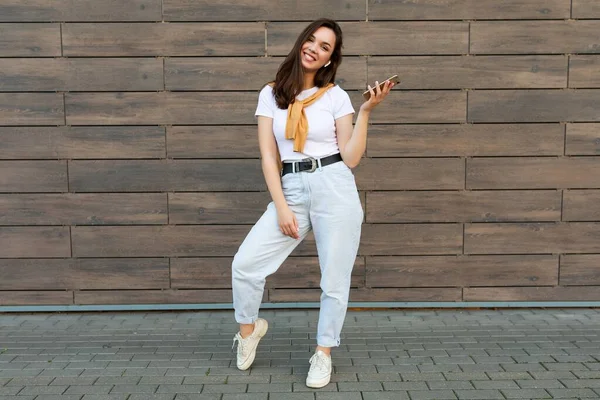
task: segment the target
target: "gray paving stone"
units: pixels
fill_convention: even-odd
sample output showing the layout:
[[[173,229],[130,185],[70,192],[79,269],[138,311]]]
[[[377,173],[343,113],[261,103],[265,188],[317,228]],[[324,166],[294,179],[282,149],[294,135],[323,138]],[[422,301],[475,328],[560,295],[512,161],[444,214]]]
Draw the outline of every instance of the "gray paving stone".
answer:
[[[24,389],[24,386],[20,385],[16,385],[14,386],[8,386],[0,387],[0,395],[15,395],[20,392]]]
[[[473,385],[474,385],[476,389],[519,389],[519,387],[515,381],[511,380],[493,380],[491,381],[473,381]]]
[[[124,394],[112,395],[101,395],[87,394],[83,396],[81,400],[128,400],[128,394],[122,395]]]
[[[566,397],[587,398],[597,398],[598,394],[593,391],[594,390],[588,389],[546,389],[551,395],[553,397],[563,397],[568,398]]]
[[[75,395],[80,394],[78,395],[93,394],[108,394],[114,386],[110,385],[93,385],[95,386],[87,385],[75,385],[69,387],[63,394],[70,395]]]
[[[504,399],[504,397],[499,390],[455,390],[456,394],[459,399],[470,400],[498,399]]]
[[[43,394],[36,397],[34,398],[37,400],[80,400],[82,397],[82,395],[47,395]],[[19,400],[21,396],[18,396],[14,399]]]
[[[315,394],[313,393],[269,393],[269,400],[314,400],[315,398]],[[363,392],[363,396],[364,398],[364,394]]]
[[[212,393],[246,393],[248,385],[244,384],[225,384],[223,385],[211,384],[204,385],[203,393],[211,394]]]
[[[176,394],[174,393],[172,394],[133,394],[126,399],[128,400],[172,400],[175,398]]]
[[[21,395],[43,395],[50,394],[59,395],[63,393],[67,390],[68,386],[26,386],[18,393]]]
[[[472,382],[467,381],[432,381],[427,383],[428,387],[432,390],[441,390],[445,389],[454,390],[461,389],[468,390],[475,389]]]
[[[538,399],[553,398],[546,390],[542,389],[536,389],[530,388],[532,389],[505,389],[501,390],[501,391],[507,399],[518,399],[533,398]]]
[[[412,400],[452,400],[457,399],[453,391],[449,390],[430,390],[426,391],[408,391],[409,395]]]
[[[362,397],[360,393],[325,393],[317,392],[316,395],[316,400],[362,400]]]
[[[203,388],[203,384],[193,385],[179,385],[161,384],[156,392],[157,394],[166,393],[201,393]]]
[[[136,385],[115,385],[111,390],[110,394],[128,393],[130,394],[135,393],[139,393],[152,394],[156,392],[158,385],[147,385],[149,384],[143,385],[140,384]]]

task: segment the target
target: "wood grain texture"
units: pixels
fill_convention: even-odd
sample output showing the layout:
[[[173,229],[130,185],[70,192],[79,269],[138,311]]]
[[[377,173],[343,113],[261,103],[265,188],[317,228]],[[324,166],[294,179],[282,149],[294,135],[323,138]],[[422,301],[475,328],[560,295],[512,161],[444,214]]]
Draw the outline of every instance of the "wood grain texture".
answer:
[[[367,153],[368,157],[391,157],[486,156],[511,156],[562,155],[564,151],[564,125],[556,124],[449,124],[427,125],[374,125],[369,127]]]
[[[260,90],[267,83],[274,80],[277,71],[284,58],[280,57],[225,57],[195,58],[179,57],[165,59],[165,81],[167,90],[210,90],[219,91]],[[365,88],[367,72],[366,57],[344,57],[336,75],[336,83],[346,90],[353,89],[361,90]]]
[[[0,140],[2,144],[0,148],[0,159],[55,159],[59,158],[76,159],[110,159],[161,158],[165,158],[165,129],[161,127],[104,127],[0,127]]]
[[[0,93],[0,120],[2,125],[8,125],[12,126],[21,125],[59,125],[64,124],[64,110],[63,95],[56,93]]]
[[[0,258],[32,258],[37,257],[50,258],[61,257],[59,258],[71,257],[71,251],[69,227],[0,227],[0,254]]]
[[[418,91],[402,92],[398,90],[392,90],[385,100],[371,113],[370,122],[375,124],[424,123],[457,123],[466,122],[467,97],[466,92],[456,91]],[[357,113],[363,101],[362,91],[358,92],[353,91],[349,93],[353,105]]]
[[[169,225],[165,226],[78,226],[72,227],[73,256],[78,257],[196,257],[233,256],[249,231],[251,227],[244,225],[212,225],[196,226]]]
[[[540,301],[544,302],[555,301],[596,301],[600,300],[600,293],[596,287],[558,287],[520,287],[510,288],[506,287],[500,288],[493,288],[489,287],[483,288],[463,288],[463,301]]]
[[[579,124],[567,124],[566,131],[566,155],[600,155],[600,124],[596,123],[583,123]]]
[[[600,121],[600,115],[597,111],[600,100],[600,91],[591,89],[582,89],[578,90],[509,90],[497,91],[477,90],[469,93],[468,118],[469,122],[585,122]]]
[[[440,19],[444,20],[453,19],[461,20],[470,19],[560,19],[570,17],[570,0],[507,0],[500,2],[493,0],[453,0],[441,2],[437,0],[404,1],[386,0],[368,0],[369,19],[376,20],[435,20]]]
[[[562,255],[560,261],[560,284],[564,286],[587,286],[600,285],[600,254],[589,254],[585,255]]]
[[[563,196],[563,221],[600,221],[600,190],[565,190]]]
[[[0,306],[24,306],[31,305],[35,306],[44,305],[68,305],[73,304],[73,292],[67,291],[0,291]]]
[[[229,303],[232,301],[231,294],[231,290],[111,290],[107,291],[79,291],[75,292],[75,304],[155,304],[216,303]]]
[[[582,222],[575,222],[571,223],[509,223],[497,224],[493,223],[481,224],[465,224],[464,250],[465,254],[534,254],[591,253],[600,252],[600,223]]]
[[[143,258],[137,259],[122,259],[12,259],[0,260],[0,290],[46,290],[69,289],[142,289],[169,288],[169,260],[164,258],[150,259]]]
[[[430,255],[458,254],[462,253],[462,226],[458,224],[365,224],[362,228],[361,245],[359,255]]]
[[[396,288],[392,289],[350,289],[349,301],[354,302],[378,302],[387,301],[391,302],[418,301],[460,301],[462,296],[460,288]],[[304,302],[319,302],[321,293],[320,289],[268,289],[269,301],[274,303],[295,301]]]
[[[161,21],[161,0],[106,0],[99,2],[92,0],[3,0],[0,6],[0,22],[34,22],[57,21]]]
[[[8,194],[0,196],[0,225],[95,225],[166,224],[168,219],[167,210],[167,193],[126,194],[122,193],[92,194],[78,194]]]
[[[2,23],[0,26],[0,41],[0,57],[54,57],[61,56],[61,32],[60,25],[55,23],[40,23],[36,24],[16,23]],[[0,15],[5,15],[1,11]]]
[[[48,59],[38,58],[24,59],[18,58],[16,59],[0,59],[0,68],[3,72],[3,78],[0,82],[0,91],[111,91],[160,90],[164,89],[162,60],[154,58],[136,58],[56,59]]]
[[[216,125],[212,126],[172,126],[167,128],[167,154],[169,158],[258,158],[260,154],[258,142],[258,131],[256,126],[245,126],[241,125],[231,126],[223,126]]]
[[[169,92],[147,93],[118,93],[69,93],[65,94],[67,124],[72,125],[168,125],[185,124],[216,125],[225,123],[230,124],[256,124],[254,114],[259,93],[243,92],[233,93],[229,92],[193,93]]]
[[[228,0],[215,2],[208,0],[164,0],[164,18],[168,21],[260,21],[288,20],[290,19],[311,21],[318,18],[331,18],[337,20],[360,20],[366,18],[366,6],[363,0],[336,0],[324,2],[316,0],[307,0],[300,2],[289,0],[274,2],[270,0],[257,0],[242,2]]]
[[[67,163],[64,161],[0,161],[0,193],[13,192],[66,192],[68,189],[67,172]]]
[[[434,24],[427,22],[344,22],[340,23],[345,38],[344,55],[388,55],[451,54],[466,54],[468,50],[468,40],[469,24],[464,22],[441,22]],[[292,48],[297,37],[305,27],[304,23],[290,22],[268,22],[267,27],[267,55],[287,55]],[[403,38],[403,40],[390,40],[390,38]]]
[[[574,88],[600,88],[600,56],[592,55],[573,55],[569,57],[569,87]]]
[[[562,88],[567,86],[567,59],[563,56],[523,56],[481,56],[477,57],[463,56],[424,56],[404,57],[390,56],[382,57],[376,56],[368,58],[368,82],[381,81],[397,73],[401,80],[400,89],[469,89],[546,88]]]
[[[238,23],[213,22],[215,23],[66,23],[62,31],[63,51],[65,56],[120,56],[124,57],[141,56],[262,56],[265,50],[264,23],[252,22]]]
[[[469,189],[521,189],[596,188],[600,188],[600,158],[590,157],[565,157],[557,158],[535,157],[521,157],[517,158],[475,158],[467,160],[466,182]]]
[[[600,4],[595,0],[572,0],[572,17],[584,19],[589,18],[600,18]]]
[[[403,190],[462,189],[464,185],[464,160],[456,158],[406,158],[402,159],[394,158],[364,159],[355,172],[357,184],[360,190]]]
[[[554,256],[465,256],[461,257],[449,256],[435,256],[431,257],[368,257],[367,262],[367,287],[446,287],[477,286],[545,286],[558,284],[558,257]]]
[[[272,200],[269,192],[226,192],[224,193],[169,193],[169,220],[171,224],[254,224],[265,211],[268,204]]]
[[[321,273],[319,263],[319,259],[315,257],[289,257],[282,265],[277,272],[267,278],[267,288],[320,288]],[[365,287],[365,261],[363,257],[358,257],[354,265],[351,278],[351,287]]]
[[[69,167],[70,191],[79,192],[147,192],[172,191],[253,191],[264,190],[266,187],[259,160],[124,160],[104,160],[100,161],[71,161]]]
[[[529,191],[523,190],[495,191],[433,191],[367,192],[367,215],[366,222],[371,223],[407,223],[430,222],[480,222],[509,221],[561,221],[561,191]]]
[[[479,21],[471,23],[470,46],[470,52],[474,54],[528,54],[595,53],[600,52],[600,39],[597,34],[600,29],[600,21],[568,20],[570,21],[515,21],[489,22]]]

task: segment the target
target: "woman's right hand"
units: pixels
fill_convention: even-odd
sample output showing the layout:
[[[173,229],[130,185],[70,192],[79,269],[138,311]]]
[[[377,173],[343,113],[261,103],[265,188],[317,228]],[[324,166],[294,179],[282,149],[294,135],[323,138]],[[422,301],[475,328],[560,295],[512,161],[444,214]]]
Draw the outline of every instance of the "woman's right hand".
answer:
[[[278,221],[281,232],[286,235],[295,239],[300,239],[299,230],[297,219],[295,215],[289,206],[287,206],[278,211]]]

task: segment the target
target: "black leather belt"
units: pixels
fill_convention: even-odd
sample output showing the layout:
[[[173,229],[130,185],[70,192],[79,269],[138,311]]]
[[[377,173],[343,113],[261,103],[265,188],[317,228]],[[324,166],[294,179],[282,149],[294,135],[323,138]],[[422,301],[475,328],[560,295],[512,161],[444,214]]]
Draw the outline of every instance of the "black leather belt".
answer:
[[[298,161],[292,162],[284,162],[281,177],[289,173],[304,172],[314,172],[319,165],[317,159],[313,158],[309,158]],[[331,155],[320,159],[321,166],[329,165],[343,160],[339,153],[335,154]]]

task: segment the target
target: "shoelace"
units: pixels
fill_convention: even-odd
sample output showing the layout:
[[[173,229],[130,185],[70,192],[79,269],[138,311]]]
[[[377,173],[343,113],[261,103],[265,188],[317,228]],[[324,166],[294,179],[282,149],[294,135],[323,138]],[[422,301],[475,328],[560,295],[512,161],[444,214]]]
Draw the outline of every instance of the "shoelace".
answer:
[[[245,347],[245,343],[244,341],[239,334],[237,334],[235,335],[233,340],[232,349],[233,350],[235,346],[235,343],[238,342],[238,353],[244,354]]]
[[[325,355],[320,356],[319,354],[315,353],[310,359],[309,361],[312,367],[313,366],[319,369],[319,370],[327,372],[328,370]]]

